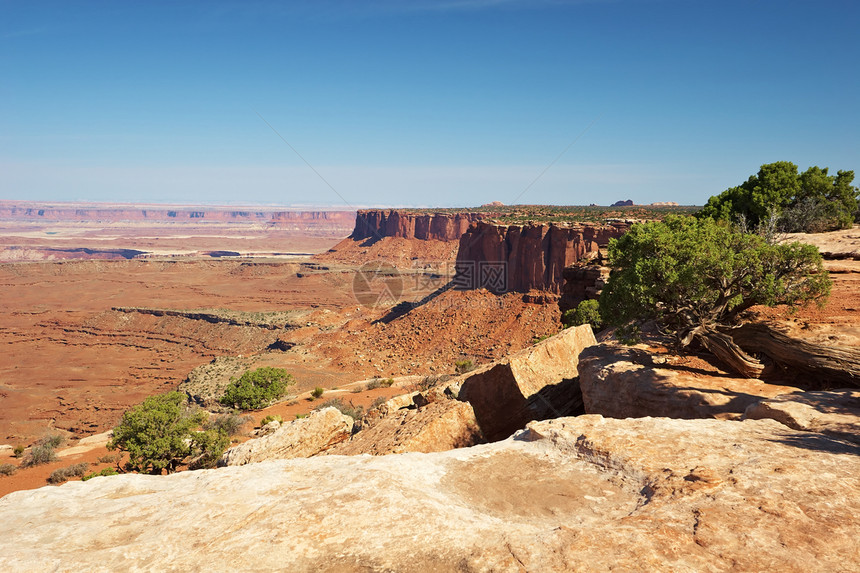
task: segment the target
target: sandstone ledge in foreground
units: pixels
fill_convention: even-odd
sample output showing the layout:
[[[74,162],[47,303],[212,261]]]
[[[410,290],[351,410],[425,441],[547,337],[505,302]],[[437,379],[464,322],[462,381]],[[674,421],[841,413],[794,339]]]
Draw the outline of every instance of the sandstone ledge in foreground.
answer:
[[[787,428],[773,421],[676,420],[660,418],[622,420],[583,416],[531,423],[528,430],[502,442],[439,453],[380,456],[331,456],[277,461],[162,477],[126,475],[13,493],[0,500],[1,569],[38,571],[191,570],[401,571],[524,570],[726,571],[730,570],[839,571],[858,561],[860,458],[856,445]]]

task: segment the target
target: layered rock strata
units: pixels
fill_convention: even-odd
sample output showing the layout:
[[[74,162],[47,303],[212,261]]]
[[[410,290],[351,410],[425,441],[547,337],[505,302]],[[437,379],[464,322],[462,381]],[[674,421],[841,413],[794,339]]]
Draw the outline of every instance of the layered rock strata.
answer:
[[[563,282],[563,269],[606,246],[610,239],[619,237],[627,231],[628,225],[624,223],[605,225],[585,225],[563,226],[552,224],[534,224],[506,226],[479,221],[470,225],[467,231],[461,237],[456,261],[457,273],[457,283],[460,288],[485,288],[494,292],[526,292],[533,289],[560,293]]]
[[[482,213],[443,213],[421,214],[395,210],[360,210],[356,213],[355,226],[350,238],[357,241],[367,239],[373,240],[388,237],[423,240],[458,241],[471,223],[482,219],[487,215]]]

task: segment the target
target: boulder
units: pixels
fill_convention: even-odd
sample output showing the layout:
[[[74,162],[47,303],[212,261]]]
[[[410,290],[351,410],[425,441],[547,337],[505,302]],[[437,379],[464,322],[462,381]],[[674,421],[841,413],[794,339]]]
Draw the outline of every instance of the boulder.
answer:
[[[583,349],[596,343],[590,324],[566,329],[561,333],[494,363],[475,370],[463,379],[458,398],[471,403],[483,434],[490,441],[504,439],[525,426],[529,421],[582,413],[582,405],[578,385],[578,358]]]
[[[441,400],[428,403],[425,407],[414,409],[403,409],[390,413],[372,426],[357,433],[348,441],[338,445],[327,452],[328,454],[349,455],[365,454],[380,455],[409,452],[437,452],[466,447],[481,443],[483,439],[472,408],[469,404],[455,400]]]
[[[308,417],[299,419],[289,423],[283,424],[272,433],[259,438],[252,439],[227,450],[218,461],[219,466],[236,466],[276,459],[288,459],[313,456],[330,448],[338,443],[349,439],[353,426],[353,419],[331,406],[311,413]]]
[[[748,419],[773,419],[793,429],[821,433],[860,444],[860,390],[852,389],[829,391],[807,392],[779,396],[757,402],[747,407],[744,417]]]
[[[287,568],[297,571],[770,571],[810,573],[853,570],[859,561],[860,453],[856,445],[788,428],[772,420],[676,420],[661,418],[622,420],[585,416],[531,423],[528,430],[506,441],[439,453],[380,456],[324,456],[159,476],[128,474],[9,494],[0,500],[1,571],[221,570],[268,571]]]
[[[667,357],[656,355],[644,345],[630,347],[614,342],[607,342],[590,347],[582,353],[579,360],[580,384],[585,412],[616,418],[656,416],[675,418],[740,418],[748,406],[762,399],[800,391],[794,387],[766,383],[756,379],[736,378],[728,374],[711,372],[670,364]]]

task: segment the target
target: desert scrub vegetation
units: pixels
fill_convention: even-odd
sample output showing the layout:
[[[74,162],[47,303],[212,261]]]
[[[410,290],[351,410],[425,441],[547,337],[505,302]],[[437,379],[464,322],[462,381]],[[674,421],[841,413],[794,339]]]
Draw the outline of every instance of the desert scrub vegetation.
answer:
[[[16,458],[21,458],[23,455],[25,451],[25,446],[21,444],[17,444],[19,445],[16,445],[13,451],[13,456]]]
[[[472,371],[475,367],[471,359],[465,359],[461,360],[455,361],[455,370],[457,374],[463,374]]]
[[[5,476],[10,476],[14,474],[17,470],[17,466],[8,463],[0,464],[0,475]]]
[[[364,390],[372,390],[377,389],[383,387],[391,387],[394,383],[394,379],[392,378],[383,379],[379,378],[375,378],[366,384]]]
[[[203,426],[205,430],[214,430],[219,431],[229,436],[233,436],[239,433],[242,427],[246,424],[252,421],[251,416],[245,415],[243,416],[236,412],[231,412],[210,417]]]
[[[114,453],[106,454],[97,458],[97,463],[110,463],[108,464],[118,463],[122,458],[122,454],[118,452]]]
[[[232,379],[219,402],[223,405],[244,410],[255,410],[263,408],[286,395],[288,387],[295,383],[294,378],[283,369],[268,367],[264,367],[251,371],[246,371],[239,379]]]
[[[220,456],[229,443],[229,437],[221,429],[197,430],[208,418],[207,412],[187,407],[186,396],[178,392],[171,392],[166,394],[152,396],[124,413],[120,423],[114,430],[113,437],[107,444],[108,449],[128,452],[129,460],[126,465],[127,470],[159,475],[165,470],[169,473],[174,472],[187,458],[191,458],[189,465],[195,468],[206,467]]]
[[[357,421],[363,420],[364,414],[364,408],[361,406],[356,406],[351,402],[345,402],[340,398],[333,398],[321,404],[314,409],[319,410],[329,407],[333,407],[339,410],[343,414],[352,418]]]
[[[54,470],[47,479],[47,482],[51,484],[58,484],[63,483],[74,477],[83,477],[89,468],[89,464],[85,462],[76,464]]]
[[[112,467],[107,467],[98,472],[93,472],[89,474],[82,476],[81,481],[87,481],[93,478],[98,477],[110,476],[115,475],[119,475],[116,469]]]
[[[322,387],[315,387],[311,392],[311,397],[312,399],[316,399],[321,398],[325,391]]]
[[[24,458],[21,467],[28,467],[50,463],[57,459],[55,449],[63,443],[63,437],[58,434],[50,434],[40,439],[30,450]]]
[[[274,421],[281,423],[283,423],[283,418],[279,415],[267,415],[262,419],[260,423],[260,428]]]

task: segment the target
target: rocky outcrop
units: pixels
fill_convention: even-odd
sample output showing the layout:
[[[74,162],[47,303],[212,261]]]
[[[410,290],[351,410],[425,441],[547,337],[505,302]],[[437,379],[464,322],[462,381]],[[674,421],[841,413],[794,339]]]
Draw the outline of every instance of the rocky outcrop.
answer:
[[[860,390],[852,389],[830,391],[806,392],[779,396],[754,403],[746,408],[744,417],[748,419],[773,419],[793,429],[821,433],[860,444]]]
[[[560,293],[563,282],[563,269],[607,245],[610,239],[620,237],[628,228],[628,224],[558,226],[554,224],[534,224],[507,226],[478,222],[471,225],[461,238],[456,261],[458,287],[463,288],[485,288],[494,292],[525,292],[534,289]]]
[[[644,344],[629,348],[612,341],[587,348],[579,357],[579,381],[586,413],[618,418],[657,416],[676,418],[736,418],[741,416],[747,407],[763,399],[800,391],[796,388],[766,383],[756,379],[736,378],[724,373],[703,371],[669,363],[670,356],[652,353]]]
[[[236,466],[276,459],[290,459],[316,455],[349,438],[353,427],[353,419],[331,406],[311,413],[307,418],[298,419],[292,422],[282,425],[273,433],[245,442],[226,451],[218,461],[219,466]]]
[[[585,300],[597,300],[609,277],[611,268],[598,265],[583,265],[564,268],[562,273],[563,281],[559,303],[559,307],[562,312],[574,308],[581,302]]]
[[[483,442],[482,435],[477,423],[473,409],[468,403],[452,400],[441,400],[432,402],[420,408],[405,408],[394,412],[381,419],[372,426],[355,434],[350,441],[337,445],[326,453],[334,455],[351,455],[364,454],[381,455],[410,452],[438,452],[471,446]]]
[[[289,568],[298,571],[771,571],[812,573],[851,570],[860,560],[856,541],[860,533],[860,457],[854,446],[819,435],[789,429],[771,420],[745,421],[645,419],[617,420],[583,416],[534,423],[516,439],[442,453],[344,457],[326,456],[160,476],[122,475],[9,494],[0,500],[0,536],[3,540],[0,569],[8,571],[224,570],[267,571]]]
[[[525,426],[529,421],[582,413],[582,406],[579,388],[577,367],[580,353],[586,348],[596,343],[590,325],[584,325],[567,329],[559,334],[471,373],[464,378],[458,395],[459,399],[471,403],[480,427],[486,438],[491,441],[503,439]]]
[[[487,215],[482,213],[437,213],[427,214],[413,213],[397,210],[359,210],[356,215],[355,226],[350,238],[356,241],[367,239],[377,240],[387,237],[424,240],[453,241],[458,241],[472,222],[480,220]]]

